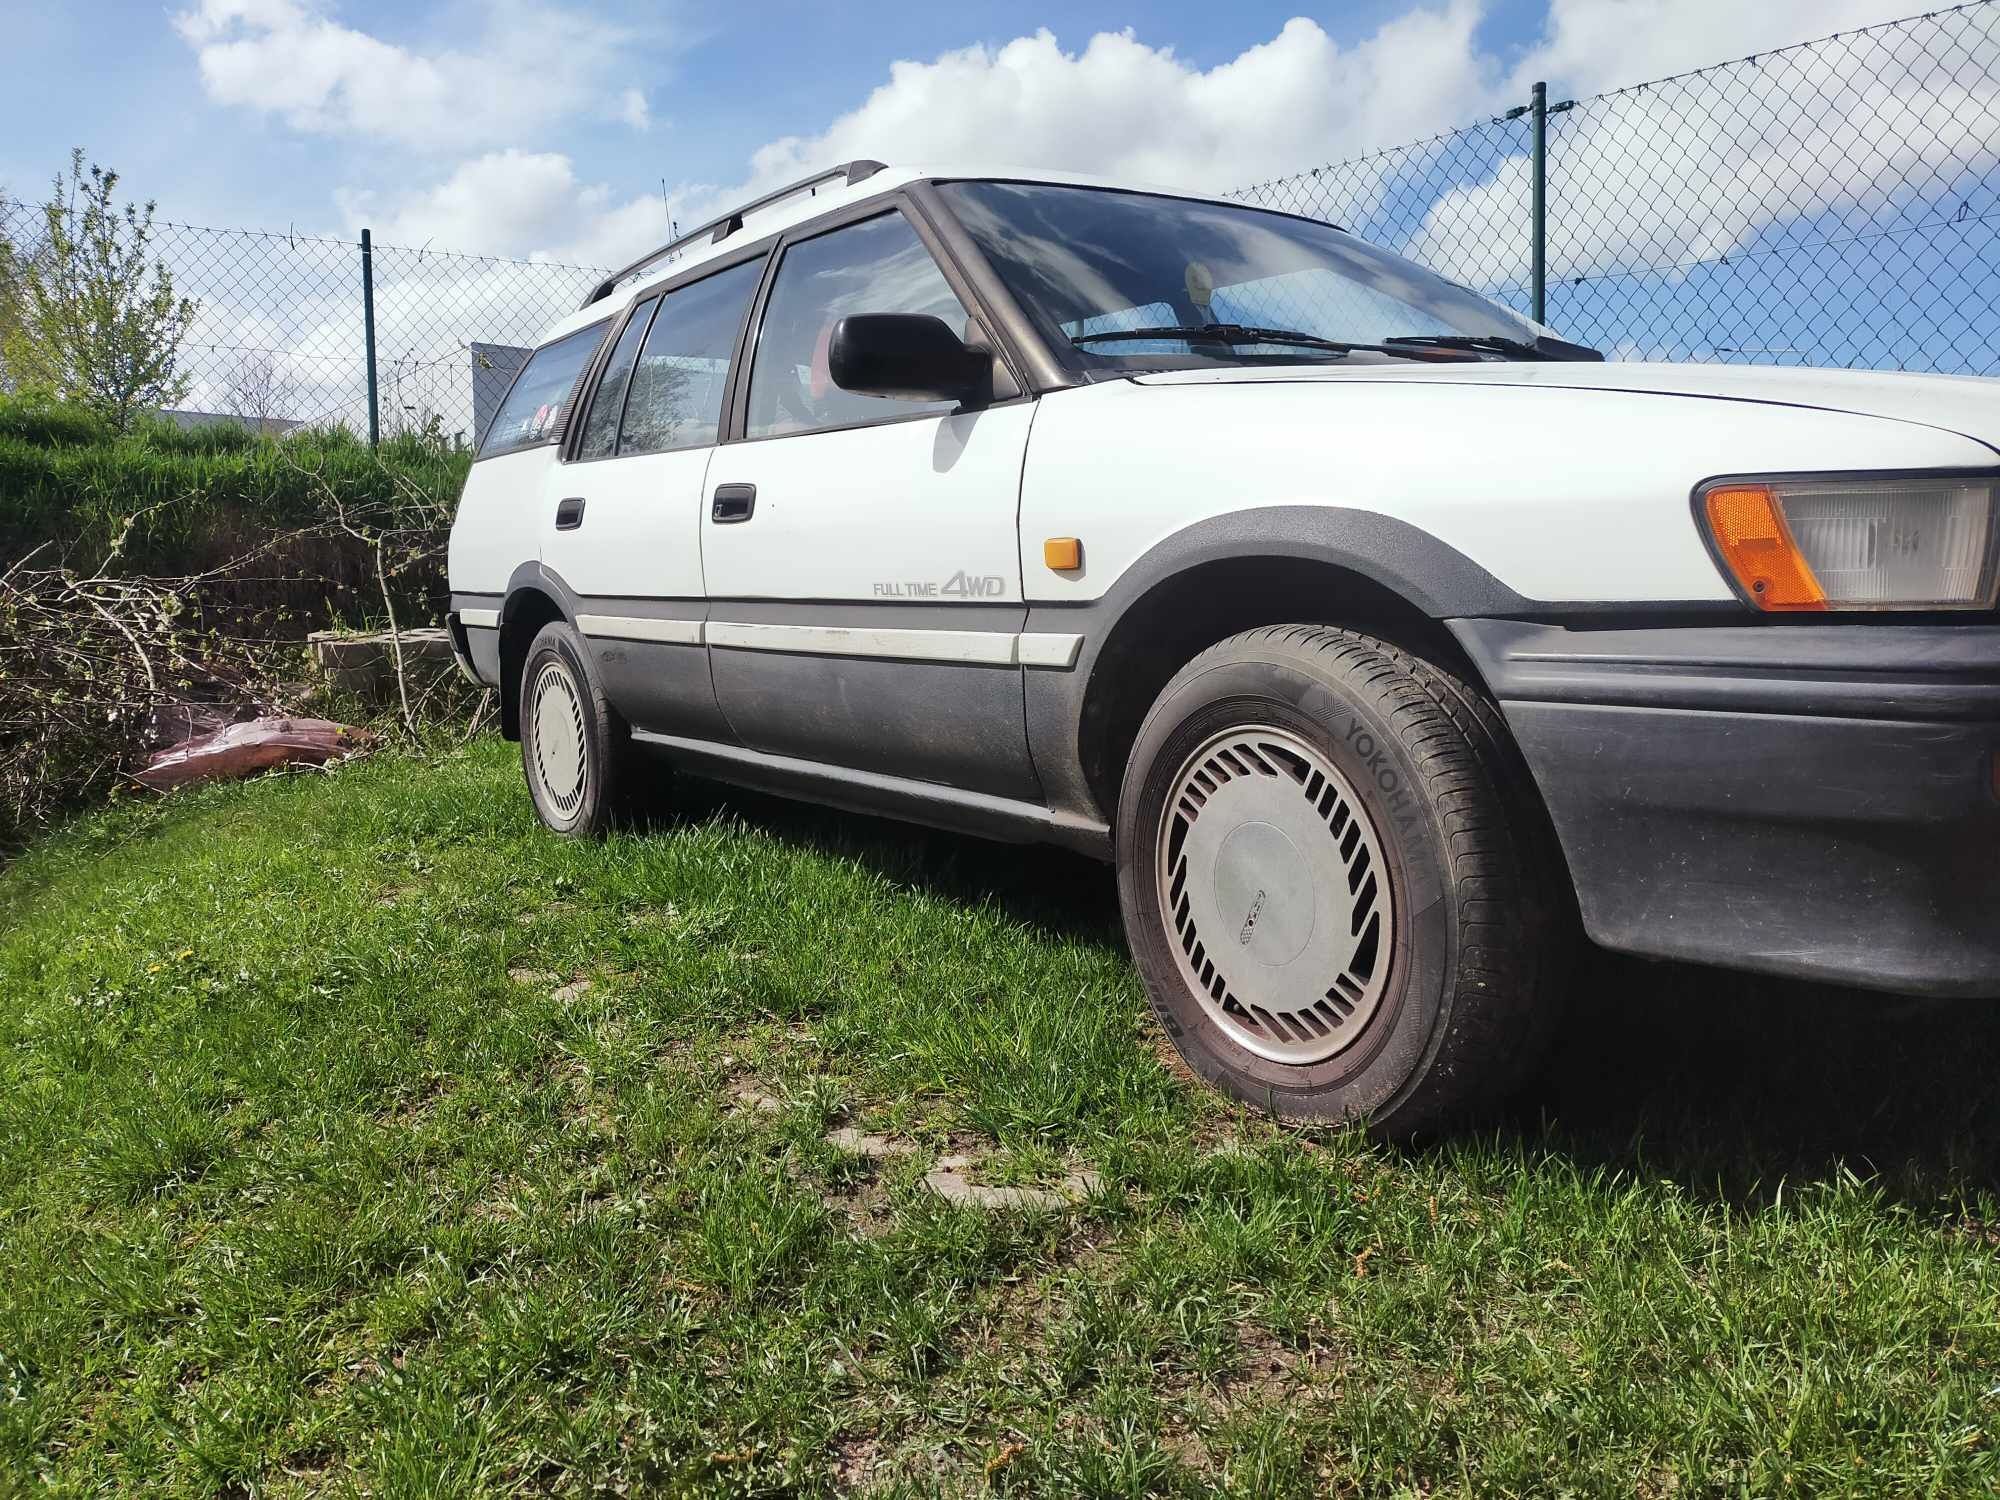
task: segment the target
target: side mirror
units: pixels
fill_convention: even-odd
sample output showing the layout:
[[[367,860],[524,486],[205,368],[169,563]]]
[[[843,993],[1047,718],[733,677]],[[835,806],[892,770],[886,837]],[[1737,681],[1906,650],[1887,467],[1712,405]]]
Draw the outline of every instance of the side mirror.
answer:
[[[991,380],[991,356],[967,346],[940,317],[918,314],[859,314],[843,317],[835,324],[828,348],[828,369],[834,383],[844,390],[860,394],[907,400],[973,402],[985,396]]]

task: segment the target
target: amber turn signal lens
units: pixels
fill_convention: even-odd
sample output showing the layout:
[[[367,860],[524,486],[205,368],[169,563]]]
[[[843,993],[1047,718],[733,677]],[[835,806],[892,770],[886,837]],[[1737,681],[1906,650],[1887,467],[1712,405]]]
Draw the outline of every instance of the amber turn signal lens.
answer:
[[[1044,545],[1044,560],[1047,567],[1054,571],[1073,571],[1081,567],[1081,544],[1079,539],[1074,537],[1046,538]]]
[[[1824,611],[1827,607],[1825,592],[1798,548],[1772,491],[1762,486],[1722,486],[1706,494],[1707,520],[1720,556],[1753,602],[1766,611]]]

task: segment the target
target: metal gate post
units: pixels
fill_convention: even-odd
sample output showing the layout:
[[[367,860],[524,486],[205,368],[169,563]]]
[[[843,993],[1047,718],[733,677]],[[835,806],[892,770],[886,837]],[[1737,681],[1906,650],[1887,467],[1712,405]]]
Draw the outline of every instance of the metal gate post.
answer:
[[[369,441],[371,448],[379,445],[379,418],[375,318],[372,265],[372,237],[369,229],[362,228],[360,243],[361,251]]]

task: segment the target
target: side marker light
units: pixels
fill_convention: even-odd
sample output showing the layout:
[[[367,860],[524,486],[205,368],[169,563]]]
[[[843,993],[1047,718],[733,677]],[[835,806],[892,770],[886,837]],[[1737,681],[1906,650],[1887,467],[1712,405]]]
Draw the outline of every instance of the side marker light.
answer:
[[[1758,608],[1768,611],[1824,611],[1827,607],[1826,594],[1800,551],[1772,492],[1764,486],[1723,486],[1706,494],[1707,520],[1719,554],[1748,597]]]

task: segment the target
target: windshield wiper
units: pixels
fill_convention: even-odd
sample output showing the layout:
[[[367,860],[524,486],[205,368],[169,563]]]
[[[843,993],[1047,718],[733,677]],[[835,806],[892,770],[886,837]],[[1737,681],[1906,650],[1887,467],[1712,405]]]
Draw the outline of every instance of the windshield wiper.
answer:
[[[1396,343],[1356,343],[1328,339],[1300,331],[1214,322],[1197,325],[1178,325],[1121,330],[1108,330],[1071,335],[1071,343],[1079,346],[1094,342],[1149,341],[1167,339],[1214,342],[1230,345],[1253,344],[1277,344],[1316,349],[1337,353],[1376,352],[1415,360],[1428,357],[1420,347],[1398,347]]]
[[[1604,361],[1604,354],[1596,349],[1544,335],[1529,341],[1502,336],[1446,335],[1418,336],[1393,336],[1385,342],[1392,345],[1487,352],[1523,360],[1569,361]]]

